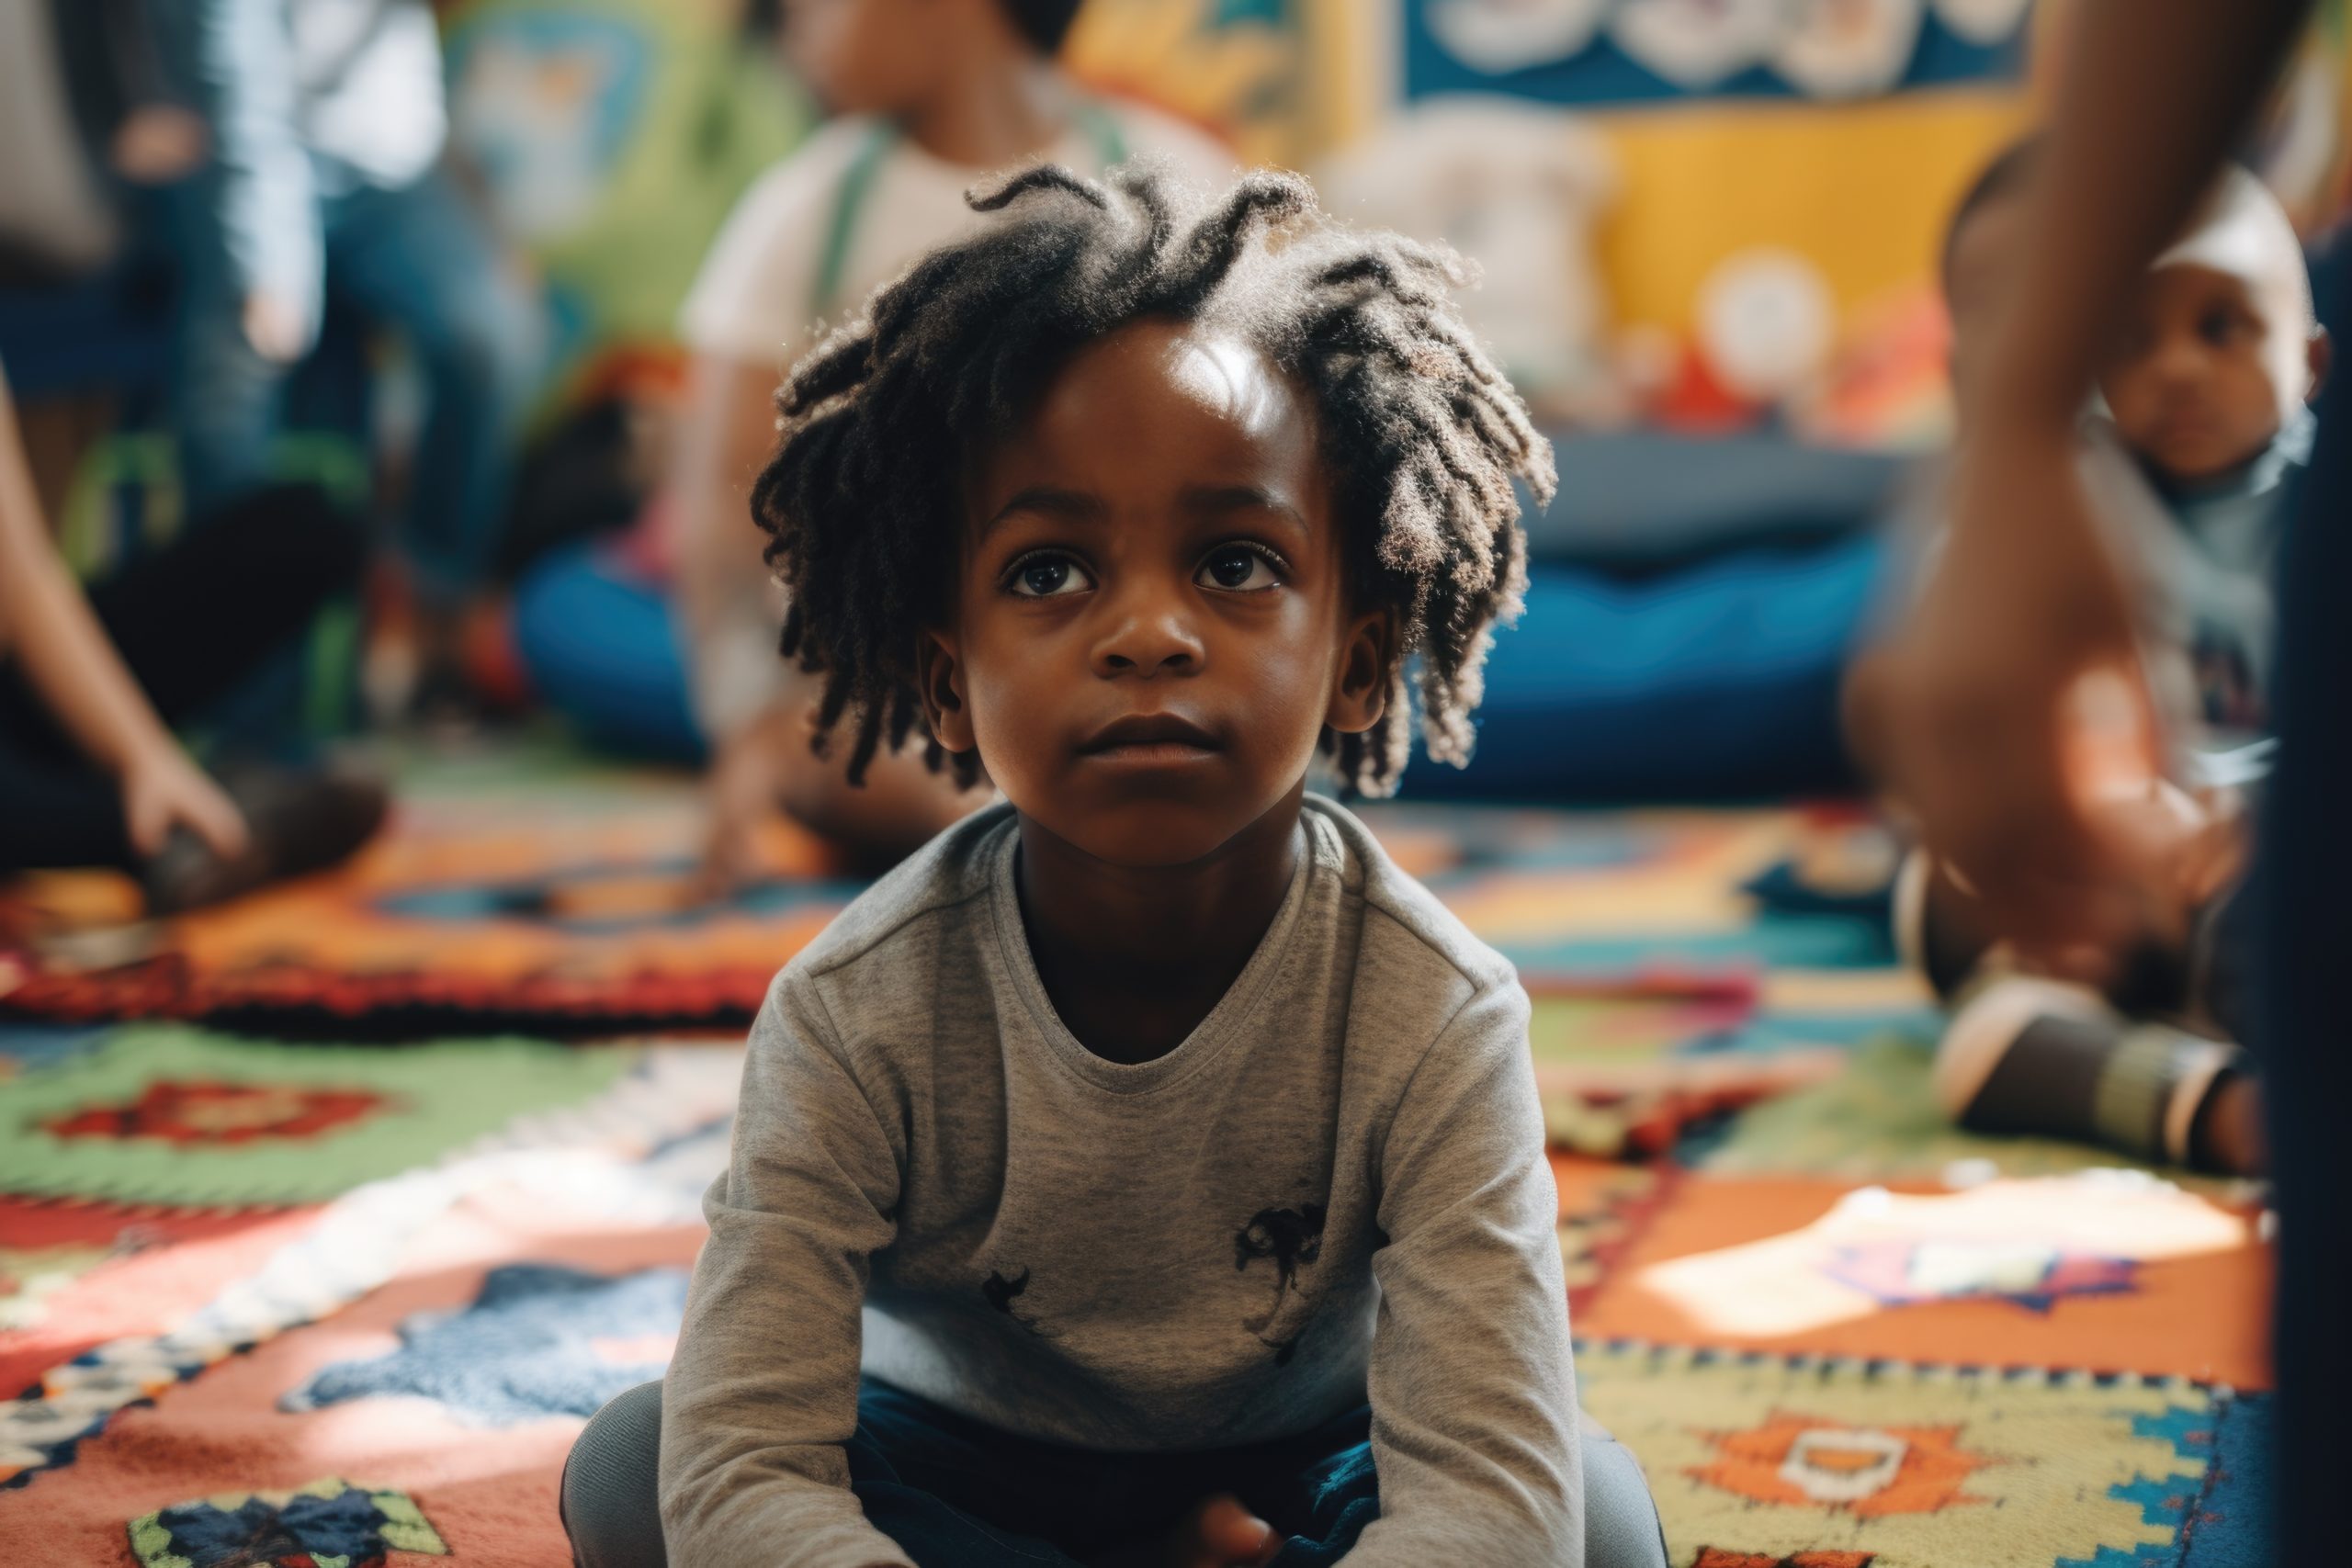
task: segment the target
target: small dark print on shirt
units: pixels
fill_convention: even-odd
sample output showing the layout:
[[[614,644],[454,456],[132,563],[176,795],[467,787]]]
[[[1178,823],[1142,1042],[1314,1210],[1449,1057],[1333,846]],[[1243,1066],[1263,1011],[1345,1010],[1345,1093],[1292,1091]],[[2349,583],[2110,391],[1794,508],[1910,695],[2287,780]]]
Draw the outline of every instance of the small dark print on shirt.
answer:
[[[1272,1332],[1290,1298],[1298,1292],[1298,1270],[1319,1257],[1327,1212],[1326,1205],[1307,1203],[1296,1207],[1261,1210],[1235,1234],[1236,1269],[1245,1271],[1254,1260],[1272,1260],[1274,1274],[1272,1298],[1266,1313],[1244,1319],[1242,1326],[1275,1352],[1276,1365],[1286,1365],[1295,1354],[1302,1322],[1286,1334]]]
[[[1031,1271],[1025,1265],[1015,1276],[1009,1279],[1000,1270],[993,1270],[980,1285],[981,1292],[992,1309],[1011,1318],[1032,1335],[1044,1337],[1044,1332],[1031,1316],[1015,1309],[1015,1302],[1027,1289],[1031,1281]]]

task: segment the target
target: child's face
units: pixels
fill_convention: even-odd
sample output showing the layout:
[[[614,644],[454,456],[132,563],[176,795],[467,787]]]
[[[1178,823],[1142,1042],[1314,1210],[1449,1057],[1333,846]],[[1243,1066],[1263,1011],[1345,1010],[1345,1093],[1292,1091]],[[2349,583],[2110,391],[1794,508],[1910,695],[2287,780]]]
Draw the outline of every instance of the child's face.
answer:
[[[845,114],[899,114],[924,99],[939,69],[938,13],[945,0],[786,0],[783,42],[790,62],[830,111]]]
[[[1166,321],[1129,325],[1081,350],[1054,379],[1027,422],[974,468],[950,626],[925,638],[923,688],[935,732],[952,750],[977,748],[990,776],[1028,820],[1102,861],[1128,867],[1181,865],[1207,858],[1299,788],[1324,726],[1362,732],[1380,716],[1392,636],[1388,615],[1350,610],[1341,544],[1309,405],[1257,352],[1230,338]]]
[[[2100,378],[2101,389],[2124,444],[2172,480],[2191,481],[2216,477],[2253,458],[2270,444],[2310,387],[2296,372],[2305,366],[2305,338],[2279,300],[2242,276],[2197,265],[2161,265],[2149,274],[2127,318],[2125,330]]]

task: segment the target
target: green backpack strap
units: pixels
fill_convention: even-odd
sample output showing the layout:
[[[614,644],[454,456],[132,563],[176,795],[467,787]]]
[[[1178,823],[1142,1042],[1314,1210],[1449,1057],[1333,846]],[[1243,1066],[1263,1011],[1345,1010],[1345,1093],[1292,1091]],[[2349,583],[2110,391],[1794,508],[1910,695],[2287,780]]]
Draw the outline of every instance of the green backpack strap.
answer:
[[[899,138],[897,127],[887,119],[877,119],[845,169],[836,192],[811,293],[809,314],[813,320],[825,318],[837,308],[849,252],[861,213],[882,164]]]
[[[1073,118],[1079,128],[1093,144],[1104,169],[1109,169],[1127,162],[1129,152],[1124,133],[1115,117],[1099,100],[1082,96],[1074,105]]]
[[[827,317],[837,309],[850,251],[862,212],[880,167],[900,137],[897,127],[886,118],[876,121],[845,169],[835,194],[811,294],[809,314],[813,320]],[[1097,100],[1081,96],[1073,104],[1072,120],[1091,143],[1105,169],[1125,163],[1129,152],[1125,135],[1115,117]]]

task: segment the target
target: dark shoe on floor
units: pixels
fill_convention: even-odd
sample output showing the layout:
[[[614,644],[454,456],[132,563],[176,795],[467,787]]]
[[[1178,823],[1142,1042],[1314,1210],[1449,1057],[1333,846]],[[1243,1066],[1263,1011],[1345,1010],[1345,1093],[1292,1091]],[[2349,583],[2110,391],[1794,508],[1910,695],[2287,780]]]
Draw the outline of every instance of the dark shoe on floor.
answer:
[[[221,772],[219,781],[246,818],[252,841],[243,854],[224,860],[186,829],[176,831],[142,874],[150,914],[171,915],[228,899],[272,883],[329,867],[345,859],[375,835],[386,815],[390,797],[382,783],[369,774],[341,769],[301,771],[252,767]]]
[[[1981,1133],[2035,1135],[2095,1143],[2145,1161],[2189,1165],[2198,1114],[2223,1074],[2236,1070],[2237,1048],[2165,1024],[2128,1020],[2089,989],[2041,978],[2004,976],[1972,992],[1954,1014],[1939,1048],[1932,1079],[1937,1099],[1959,1124]]]
[[[1894,883],[1892,918],[1894,942],[1904,964],[1926,978],[1939,998],[1950,999],[2002,945],[1972,891],[1923,849],[1915,849],[1904,859]]]

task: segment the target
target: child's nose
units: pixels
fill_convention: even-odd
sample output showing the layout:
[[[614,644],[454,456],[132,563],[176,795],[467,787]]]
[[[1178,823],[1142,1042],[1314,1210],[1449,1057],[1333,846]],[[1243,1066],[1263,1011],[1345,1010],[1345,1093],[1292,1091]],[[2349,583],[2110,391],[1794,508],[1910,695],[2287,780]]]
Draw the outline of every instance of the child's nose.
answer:
[[[1205,649],[1193,620],[1174,594],[1136,593],[1109,607],[1113,613],[1093,650],[1092,669],[1099,677],[1197,673],[1204,660]]]
[[[2163,341],[2154,357],[2154,371],[2160,379],[2170,384],[2194,383],[2204,375],[2207,367],[2207,355],[2204,345],[2191,334],[2173,334]]]

